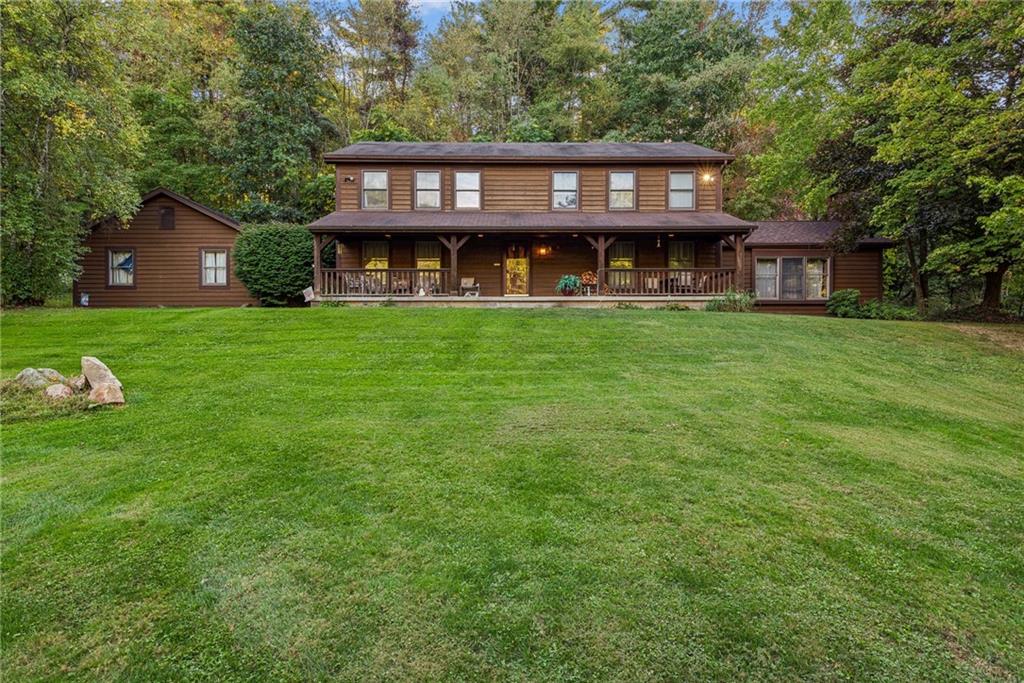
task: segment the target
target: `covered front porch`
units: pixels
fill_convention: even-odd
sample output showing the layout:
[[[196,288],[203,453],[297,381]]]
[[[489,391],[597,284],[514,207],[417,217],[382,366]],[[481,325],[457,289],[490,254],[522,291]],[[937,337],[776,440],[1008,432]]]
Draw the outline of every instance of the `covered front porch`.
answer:
[[[642,305],[675,301],[698,305],[742,283],[742,259],[733,256],[743,253],[745,232],[687,231],[597,233],[462,233],[432,234],[399,232],[388,233],[353,231],[314,232],[314,302],[376,303],[386,299],[405,305],[538,305],[603,306],[629,301]],[[580,277],[579,286],[568,296],[556,287],[564,274]]]

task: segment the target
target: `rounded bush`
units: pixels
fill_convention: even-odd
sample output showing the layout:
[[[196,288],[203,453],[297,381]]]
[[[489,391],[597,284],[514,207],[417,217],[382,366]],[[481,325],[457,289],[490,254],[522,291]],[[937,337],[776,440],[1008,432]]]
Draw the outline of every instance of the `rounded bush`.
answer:
[[[860,307],[860,292],[856,289],[841,289],[833,292],[826,303],[826,308],[829,313],[837,317],[846,318],[855,318],[862,317]]]
[[[302,302],[302,290],[313,285],[313,236],[303,225],[279,223],[245,225],[236,242],[234,250],[235,273],[262,305],[279,306]]]

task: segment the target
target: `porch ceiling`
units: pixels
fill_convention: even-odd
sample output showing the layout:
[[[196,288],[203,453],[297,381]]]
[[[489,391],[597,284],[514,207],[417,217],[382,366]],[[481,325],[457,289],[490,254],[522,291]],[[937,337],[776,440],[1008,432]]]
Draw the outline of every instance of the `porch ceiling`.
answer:
[[[336,211],[312,223],[308,228],[314,232],[358,231],[363,232],[470,232],[493,233],[533,232],[558,233],[671,231],[688,232],[722,231],[745,234],[755,229],[756,225],[723,212],[675,211],[649,212],[632,211],[608,212],[553,211],[537,212],[452,211]]]

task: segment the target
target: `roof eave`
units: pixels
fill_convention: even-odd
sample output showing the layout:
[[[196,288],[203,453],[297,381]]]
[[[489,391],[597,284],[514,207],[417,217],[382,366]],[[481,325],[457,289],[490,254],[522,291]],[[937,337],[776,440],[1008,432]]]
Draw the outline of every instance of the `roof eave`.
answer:
[[[493,163],[508,164],[531,163],[582,164],[601,164],[614,163],[618,164],[643,163],[727,163],[735,159],[735,155],[727,154],[713,156],[651,157],[610,156],[598,157],[574,157],[570,156],[558,157],[542,156],[520,157],[495,157],[476,155],[447,155],[425,156],[395,155],[352,155],[324,154],[324,161],[331,164],[346,163],[373,163],[377,162],[430,163],[448,162],[469,163]]]

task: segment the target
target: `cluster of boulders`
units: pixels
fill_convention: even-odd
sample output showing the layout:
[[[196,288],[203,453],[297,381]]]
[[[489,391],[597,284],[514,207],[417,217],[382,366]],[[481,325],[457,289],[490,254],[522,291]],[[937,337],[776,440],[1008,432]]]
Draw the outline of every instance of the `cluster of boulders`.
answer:
[[[81,360],[81,374],[68,378],[52,368],[25,368],[16,376],[15,381],[22,386],[31,389],[41,389],[46,398],[56,401],[64,400],[87,390],[90,403],[94,405],[125,404],[122,385],[106,364],[94,357],[84,356]]]

